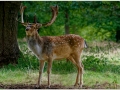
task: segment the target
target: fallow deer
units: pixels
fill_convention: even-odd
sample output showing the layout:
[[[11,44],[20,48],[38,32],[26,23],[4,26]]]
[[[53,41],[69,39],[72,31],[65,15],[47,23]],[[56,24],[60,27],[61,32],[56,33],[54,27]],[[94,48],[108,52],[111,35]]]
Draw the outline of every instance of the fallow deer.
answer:
[[[64,58],[71,61],[77,68],[77,70],[78,70],[76,79],[75,86],[80,85],[78,86],[82,87],[83,81],[83,66],[82,62],[80,58],[81,58],[81,54],[84,47],[86,46],[85,41],[85,40],[78,35],[72,34],[65,35],[59,36],[45,36],[41,37],[38,33],[37,30],[43,26],[50,26],[55,20],[57,16],[58,12],[58,6],[53,7],[53,6],[51,7],[52,11],[52,16],[51,20],[47,23],[43,24],[39,23],[24,23],[23,17],[24,9],[27,7],[23,6],[22,5],[20,12],[21,10],[21,24],[25,26],[26,28],[26,34],[27,42],[29,47],[33,52],[39,60],[40,64],[39,69],[39,76],[37,84],[37,86],[40,86],[41,84],[42,74],[44,67],[45,61],[49,62],[48,63],[47,74],[48,72],[48,87],[50,87],[50,76],[52,65],[53,60],[60,60]]]

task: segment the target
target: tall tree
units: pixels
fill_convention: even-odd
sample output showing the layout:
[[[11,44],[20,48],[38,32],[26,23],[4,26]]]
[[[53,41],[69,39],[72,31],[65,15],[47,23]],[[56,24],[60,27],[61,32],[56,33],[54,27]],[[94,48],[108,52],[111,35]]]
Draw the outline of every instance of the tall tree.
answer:
[[[65,7],[64,9],[65,19],[65,34],[69,34],[70,33],[69,20],[69,8]],[[69,3],[67,2],[65,2],[65,4]],[[64,5],[67,6],[68,6],[68,5]]]
[[[21,2],[15,1],[9,1],[11,2],[5,1],[1,1],[0,4],[0,66],[6,65],[10,63],[15,64],[13,63],[17,63],[17,61],[19,54],[19,50],[17,40],[17,23],[16,18],[17,18],[20,5]]]

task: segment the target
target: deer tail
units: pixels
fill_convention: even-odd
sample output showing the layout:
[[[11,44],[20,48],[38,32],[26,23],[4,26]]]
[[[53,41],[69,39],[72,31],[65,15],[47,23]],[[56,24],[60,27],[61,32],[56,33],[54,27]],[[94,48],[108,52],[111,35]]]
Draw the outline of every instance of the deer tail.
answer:
[[[86,41],[84,39],[84,48],[87,48],[88,46]]]

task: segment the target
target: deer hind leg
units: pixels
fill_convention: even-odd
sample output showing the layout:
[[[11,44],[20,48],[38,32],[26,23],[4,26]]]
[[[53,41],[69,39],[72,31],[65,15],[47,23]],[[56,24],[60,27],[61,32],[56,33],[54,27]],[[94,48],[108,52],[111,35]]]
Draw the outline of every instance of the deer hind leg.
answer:
[[[39,72],[39,76],[37,86],[38,88],[41,84],[42,74],[43,72],[45,61],[41,60],[40,61]]]
[[[48,62],[48,66],[47,70],[48,76],[48,88],[50,88],[50,77],[52,65],[52,59],[49,59]]]
[[[82,88],[83,82],[83,75],[84,65],[82,64],[81,57],[82,49],[79,56],[79,63],[78,64],[80,72],[80,82],[79,87]]]
[[[84,69],[84,65],[82,64],[81,57],[82,49],[80,55],[80,61],[79,59],[80,63],[80,83],[79,87],[82,88],[83,82],[83,75]]]
[[[79,81],[80,73],[79,66],[72,55],[68,58],[66,59],[68,59],[76,66],[78,71],[77,74],[76,81],[74,85],[75,86],[77,86]],[[78,59],[78,61],[79,61],[79,60]]]
[[[80,70],[80,83],[79,87],[82,88],[83,82],[83,72],[84,68],[82,62],[80,60],[80,68],[79,66]]]
[[[75,63],[76,61],[76,66],[78,70],[76,81],[75,85],[79,85],[78,84],[79,79],[80,81],[79,87],[82,88],[83,80],[83,66],[81,61],[80,58],[81,55],[78,54],[73,56]]]
[[[79,79],[80,81],[79,87],[82,88],[83,80],[83,67],[81,61],[78,60],[80,59],[76,60],[76,66],[78,70],[76,81],[75,85],[79,85],[78,84]]]

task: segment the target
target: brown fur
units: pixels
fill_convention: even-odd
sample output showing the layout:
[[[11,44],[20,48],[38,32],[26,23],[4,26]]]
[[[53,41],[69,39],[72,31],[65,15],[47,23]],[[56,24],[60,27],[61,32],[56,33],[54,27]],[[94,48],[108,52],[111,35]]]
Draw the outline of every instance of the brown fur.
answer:
[[[35,29],[36,34],[35,32],[33,36],[28,35],[27,41],[28,40],[29,42],[29,38],[32,38],[34,46],[32,46],[33,48],[36,44],[37,42],[39,46],[42,47],[42,52],[39,54],[38,52],[37,54],[35,53],[38,57],[41,56],[39,59],[40,59],[40,65],[42,66],[43,66],[42,68],[39,69],[42,70],[43,70],[43,67],[45,67],[43,65],[42,63],[42,62],[47,61],[47,62],[51,62],[52,65],[52,60],[56,59],[60,60],[58,59],[66,58],[66,59],[71,61],[72,62],[77,66],[78,70],[78,74],[76,80],[75,86],[78,85],[79,74],[81,78],[80,79],[80,86],[82,86],[82,79],[83,65],[81,60],[80,59],[81,54],[84,47],[85,46],[84,39],[77,35],[73,34],[66,35],[60,36],[48,36],[40,37]],[[40,74],[38,82],[38,85],[40,85],[41,78],[40,78],[42,74],[40,71]],[[51,69],[51,65],[50,68],[48,65],[48,74],[50,73],[49,68]],[[33,51],[34,53],[34,49],[32,49]],[[50,84],[47,85],[50,86]],[[48,81],[49,83],[49,78]],[[37,55],[38,54],[40,55]]]
[[[41,37],[41,40],[42,38],[44,42],[42,43],[44,43],[43,52],[44,53],[46,53],[46,55],[50,55],[51,54],[52,55],[54,53],[58,55],[64,54],[65,55],[66,53],[66,57],[63,58],[68,58],[71,53],[72,55],[73,51],[75,52],[79,51],[79,50],[84,48],[84,43],[83,44],[83,45],[80,43],[85,41],[83,39],[83,38],[80,37],[80,36],[72,34],[68,34],[70,35],[57,36],[53,36]]]

